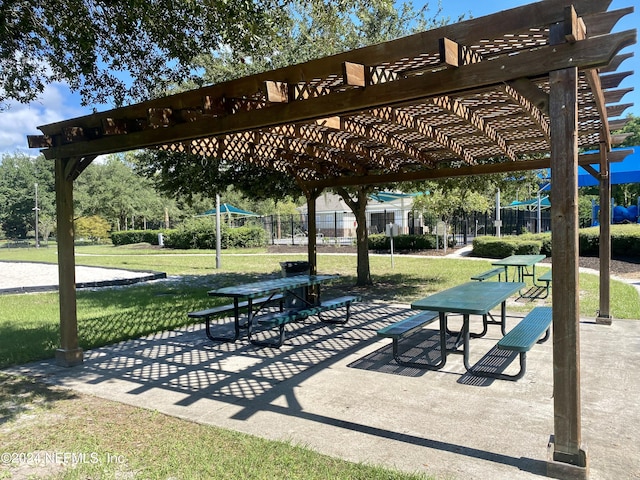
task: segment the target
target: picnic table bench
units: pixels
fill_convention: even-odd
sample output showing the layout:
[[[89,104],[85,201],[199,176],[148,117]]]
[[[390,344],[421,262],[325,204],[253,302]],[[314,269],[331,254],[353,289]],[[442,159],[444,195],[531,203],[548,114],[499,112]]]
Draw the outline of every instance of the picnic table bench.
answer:
[[[545,282],[546,286],[546,293],[545,297],[548,296],[550,285],[552,281],[552,271],[553,270],[549,269],[538,278],[539,281],[544,282]]]
[[[501,276],[506,273],[504,267],[498,267],[475,275],[471,277],[471,280],[483,281],[498,275],[498,280],[501,281]]]
[[[358,296],[343,296],[325,300],[316,305],[309,305],[301,308],[288,310],[279,312],[269,313],[256,317],[256,320],[259,325],[269,328],[278,328],[278,334],[275,339],[265,340],[258,340],[253,337],[252,333],[252,328],[249,328],[249,339],[252,344],[275,348],[279,348],[284,343],[285,337],[285,326],[292,322],[301,321],[311,316],[317,316],[325,323],[343,324],[349,321],[351,304],[362,299]],[[346,307],[346,314],[344,319],[323,319],[319,316],[325,311]]]
[[[439,312],[431,311],[423,311],[397,322],[396,322],[378,330],[377,335],[381,337],[392,339],[393,358],[399,365],[417,368],[436,368],[440,365],[433,365],[422,362],[414,362],[403,360],[400,355],[399,346],[400,340],[417,332],[427,325],[433,322],[439,318]]]
[[[511,330],[506,335],[500,339],[496,345],[498,349],[519,352],[520,362],[520,371],[514,375],[490,372],[485,370],[472,369],[470,372],[474,375],[515,381],[523,377],[526,371],[526,353],[537,343],[544,343],[549,337],[552,320],[552,307],[546,307],[540,306],[533,309]]]
[[[212,334],[210,328],[212,319],[222,317],[234,312],[236,307],[233,303],[210,308],[198,311],[190,312],[186,315],[191,318],[205,321],[205,332],[208,338],[213,341],[220,340],[227,340],[227,337],[217,337]],[[276,295],[253,299],[253,305],[262,307],[266,306],[279,304],[280,310],[283,311],[284,294],[277,294]],[[238,303],[238,307],[239,311],[246,311],[249,301],[243,301]],[[237,324],[236,339],[239,334],[239,328],[246,328],[246,325]]]

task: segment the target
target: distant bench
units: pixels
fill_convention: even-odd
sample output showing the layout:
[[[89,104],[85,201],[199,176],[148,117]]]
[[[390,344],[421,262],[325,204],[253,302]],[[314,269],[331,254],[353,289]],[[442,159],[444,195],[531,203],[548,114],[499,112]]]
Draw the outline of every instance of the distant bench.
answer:
[[[402,360],[399,350],[399,344],[400,340],[413,334],[420,330],[425,326],[439,319],[439,313],[426,310],[378,330],[377,335],[381,337],[392,339],[393,355],[394,360],[400,365],[416,368],[431,368],[435,366],[429,364]]]
[[[205,321],[205,331],[208,338],[213,341],[235,341],[239,337],[241,325],[236,320],[235,331],[235,337],[221,337],[215,336],[211,333],[210,328],[212,319],[223,317],[233,313],[235,308],[233,303],[214,307],[203,310],[191,312],[187,314],[189,318]],[[283,308],[284,295],[280,294],[276,294],[269,297],[265,297],[253,299],[252,305],[262,307],[270,305],[279,305],[281,312]],[[244,301],[238,303],[239,311],[245,311],[248,306],[248,301]]]
[[[474,369],[470,371],[473,375],[496,378],[506,380],[517,380],[523,377],[526,371],[526,353],[537,343],[542,343],[549,338],[550,328],[552,321],[552,307],[547,307],[539,306],[530,311],[518,324],[497,342],[497,349],[520,352],[520,371],[514,375],[490,372]]]
[[[552,271],[553,270],[549,269],[538,278],[539,281],[547,283],[546,284],[546,295],[544,296],[548,296],[549,290],[550,285],[552,281]]]
[[[340,320],[332,319],[320,319],[326,323],[343,324],[349,321],[351,304],[362,299],[358,296],[344,296],[322,301],[317,305],[310,305],[303,308],[271,313],[254,317],[254,319],[259,325],[269,328],[278,328],[278,335],[275,340],[257,340],[252,338],[252,331],[249,332],[249,339],[253,345],[268,346],[274,348],[278,348],[284,343],[285,337],[285,326],[292,322],[303,320],[311,316],[320,316],[321,313],[340,308],[346,308],[346,313],[345,318]]]
[[[471,277],[471,280],[483,281],[498,275],[498,280],[501,281],[501,275],[505,273],[505,269],[502,267],[498,267],[500,268],[495,268],[475,275]]]

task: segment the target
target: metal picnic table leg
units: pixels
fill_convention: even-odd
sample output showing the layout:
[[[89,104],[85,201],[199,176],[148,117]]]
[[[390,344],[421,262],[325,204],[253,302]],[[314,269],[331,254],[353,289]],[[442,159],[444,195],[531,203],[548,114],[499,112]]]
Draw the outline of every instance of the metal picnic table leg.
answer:
[[[501,317],[500,322],[501,332],[503,336],[506,335],[506,300],[502,302],[501,307]]]
[[[240,335],[239,310],[239,301],[237,297],[234,297],[234,335],[229,337],[221,336],[215,336],[212,334],[210,329],[211,325],[211,319],[208,315],[205,319],[205,331],[206,335],[210,340],[214,341],[229,342],[233,343],[238,339]]]
[[[467,371],[471,370],[469,363],[469,341],[470,337],[469,332],[469,315],[465,314],[463,317],[463,326],[462,330],[463,334],[463,348],[462,352],[463,358],[463,363]]]
[[[252,331],[253,325],[253,320],[254,316],[253,307],[253,300],[252,298],[248,298],[247,309],[247,328],[248,332],[247,334],[249,341],[251,338]]]

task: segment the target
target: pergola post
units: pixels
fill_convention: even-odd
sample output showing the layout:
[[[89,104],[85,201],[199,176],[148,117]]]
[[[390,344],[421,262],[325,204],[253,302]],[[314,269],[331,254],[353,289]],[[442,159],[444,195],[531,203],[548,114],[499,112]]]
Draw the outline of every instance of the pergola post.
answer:
[[[317,236],[316,213],[316,201],[321,191],[320,189],[313,188],[311,189],[305,189],[305,193],[307,201],[308,225],[308,259],[310,266],[310,274],[315,275],[317,274]],[[314,303],[318,300],[319,290],[319,286],[316,285],[308,288],[308,295]]]
[[[578,149],[577,134],[578,130],[577,105],[578,71],[576,67],[550,72],[551,167],[553,172],[551,214],[552,218],[553,284],[553,368],[554,390],[554,434],[550,443],[548,469],[550,475],[555,476],[560,472],[565,479],[569,470],[571,478],[586,478],[588,474],[587,456],[581,445],[580,356],[579,327],[578,225]]]
[[[60,347],[56,352],[56,361],[58,365],[68,367],[83,363],[83,352],[78,343],[75,270],[74,235],[73,178],[67,174],[70,165],[75,164],[75,159],[63,158],[55,160],[55,177],[57,230],[59,289],[60,331]]]
[[[600,216],[599,221],[600,229],[599,246],[600,268],[599,276],[600,282],[599,310],[595,323],[609,325],[613,322],[610,313],[610,275],[611,253],[611,182],[609,161],[608,161],[606,144],[603,141],[600,145],[600,172],[599,176],[600,196]]]

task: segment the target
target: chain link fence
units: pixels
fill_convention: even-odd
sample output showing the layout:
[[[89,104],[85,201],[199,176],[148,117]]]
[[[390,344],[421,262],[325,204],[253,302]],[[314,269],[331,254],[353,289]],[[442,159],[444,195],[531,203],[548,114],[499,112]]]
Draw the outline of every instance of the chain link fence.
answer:
[[[308,216],[304,214],[272,215],[248,219],[246,223],[259,225],[267,231],[271,245],[308,245]],[[356,225],[355,216],[350,212],[317,213],[316,218],[317,243],[329,245],[354,245],[356,240]],[[477,236],[496,235],[495,212],[484,214],[473,214],[466,217],[458,216],[453,218],[449,225],[449,230],[458,245],[467,245]],[[542,211],[539,219],[536,211],[501,209],[501,235],[516,235],[529,232],[538,232],[538,222],[542,232],[550,231],[550,210]],[[409,234],[432,234],[440,218],[433,216],[418,216],[410,212],[401,232]],[[397,219],[398,211],[389,211],[385,212],[371,212],[367,216],[369,234],[385,233],[386,225],[392,223],[403,224]]]

